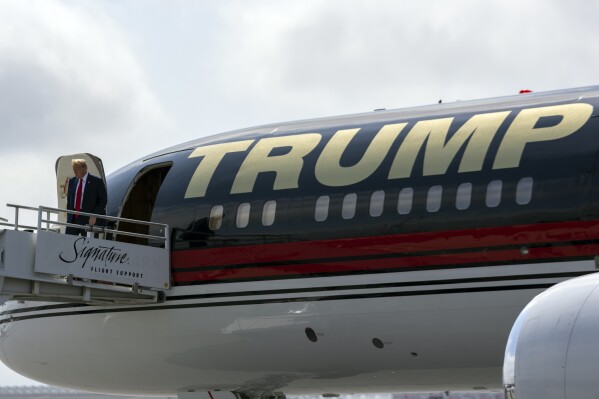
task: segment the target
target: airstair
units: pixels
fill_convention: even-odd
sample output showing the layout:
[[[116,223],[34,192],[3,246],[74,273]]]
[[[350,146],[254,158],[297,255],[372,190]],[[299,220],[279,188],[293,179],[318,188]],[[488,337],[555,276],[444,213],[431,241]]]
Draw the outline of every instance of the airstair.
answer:
[[[0,218],[0,303],[11,299],[22,300],[71,302],[90,304],[141,304],[162,302],[165,291],[170,290],[170,268],[169,225],[40,206],[37,208],[8,204],[15,212],[14,222],[10,223],[6,218]],[[92,226],[84,226],[64,222],[67,213],[96,217],[98,221],[104,221]],[[30,226],[19,223],[25,212],[37,212],[37,226]],[[85,235],[68,235],[63,233],[67,226],[85,230]],[[127,230],[118,228],[122,225],[128,226]],[[142,228],[132,230],[131,226],[137,226]],[[137,230],[149,233],[131,232]]]

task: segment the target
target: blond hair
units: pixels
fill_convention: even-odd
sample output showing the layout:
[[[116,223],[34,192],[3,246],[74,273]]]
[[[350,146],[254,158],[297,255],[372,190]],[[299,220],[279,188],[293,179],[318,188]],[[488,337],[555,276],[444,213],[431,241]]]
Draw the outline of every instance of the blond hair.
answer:
[[[83,167],[87,169],[87,165],[86,160],[82,159],[72,159],[71,163],[73,167],[74,166],[78,166]]]

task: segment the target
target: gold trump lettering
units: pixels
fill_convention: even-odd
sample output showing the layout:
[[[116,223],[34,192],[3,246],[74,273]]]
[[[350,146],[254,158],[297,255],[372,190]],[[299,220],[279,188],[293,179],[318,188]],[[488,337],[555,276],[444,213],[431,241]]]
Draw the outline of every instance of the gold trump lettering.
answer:
[[[204,157],[198,166],[191,179],[185,194],[185,198],[204,197],[208,186],[218,165],[223,159],[227,153],[246,151],[255,140],[246,140],[242,141],[230,142],[206,146],[196,148],[190,155],[189,158]]]
[[[489,153],[490,146],[500,127],[506,120],[511,111],[475,114],[465,121],[448,140],[448,134],[454,121],[453,117],[417,121],[407,133],[395,154],[387,175],[388,179],[409,178],[412,174],[419,153],[424,149],[422,176],[443,175],[461,151],[462,156],[459,162],[458,173],[481,171],[485,160]],[[523,109],[514,117],[500,143],[493,161],[492,169],[518,168],[527,144],[561,139],[578,131],[591,117],[594,106],[584,103],[569,104]],[[234,179],[230,194],[248,193],[253,191],[255,183],[260,173],[275,172],[273,190],[295,189],[299,187],[299,178],[305,164],[304,158],[315,150],[322,139],[320,133],[306,133],[296,135],[269,137],[258,140],[245,157]],[[361,159],[353,165],[341,166],[341,159],[349,144],[360,132],[360,128],[338,130],[328,141],[317,158],[314,168],[314,176],[322,185],[332,187],[348,186],[366,180],[378,170],[407,123],[397,123],[383,126],[371,139]],[[185,198],[204,197],[216,170],[227,154],[235,152],[247,152],[255,140],[244,140],[198,147],[190,154],[189,158],[202,157],[187,187]],[[538,126],[541,119],[555,117],[560,120],[552,126]]]
[[[465,122],[451,138],[446,143],[446,138],[451,124],[454,118],[447,118],[423,121],[417,122],[402,143],[395,157],[389,172],[389,179],[406,178],[411,176],[412,170],[418,154],[425,141],[427,143],[424,155],[423,176],[444,174],[462,146],[467,142],[466,148],[459,167],[458,172],[480,171],[490,144],[499,127],[510,112],[510,111],[475,115]]]
[[[252,149],[245,159],[237,174],[232,187],[231,194],[252,192],[256,179],[261,172],[276,172],[273,189],[278,190],[295,188],[299,187],[299,176],[304,164],[303,158],[315,148],[321,139],[321,135],[316,133],[308,133],[296,135],[266,138],[259,141]],[[288,152],[281,155],[271,155],[275,148],[288,149]]]
[[[315,166],[315,174],[318,181],[324,185],[335,187],[354,184],[364,180],[373,174],[379,167],[394,141],[407,123],[385,125],[373,138],[360,161],[358,161],[355,165],[344,167],[340,165],[340,160],[344,152],[351,141],[360,129],[356,129],[340,130],[332,137],[323,150],[318,159]]]
[[[588,121],[592,114],[593,110],[592,105],[584,103],[562,105],[525,109],[518,114],[508,129],[500,145],[493,165],[493,169],[515,168],[519,166],[520,162],[525,146],[529,143],[554,140],[565,137],[577,131]],[[562,118],[558,124],[548,127],[535,127],[540,119],[546,117],[555,117],[555,115]]]

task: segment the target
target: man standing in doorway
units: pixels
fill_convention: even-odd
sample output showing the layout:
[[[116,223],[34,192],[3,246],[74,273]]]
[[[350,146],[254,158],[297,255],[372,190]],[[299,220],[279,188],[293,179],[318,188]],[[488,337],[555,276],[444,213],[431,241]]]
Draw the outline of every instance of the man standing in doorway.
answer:
[[[67,209],[71,210],[104,215],[106,214],[107,194],[106,188],[102,179],[98,177],[88,173],[87,162],[83,159],[73,159],[72,166],[75,177],[69,179],[67,199]],[[96,224],[96,216],[91,217],[82,215],[67,214],[67,222],[80,225],[92,225]],[[85,235],[85,229],[80,229],[73,227],[67,227],[65,233],[73,235]]]

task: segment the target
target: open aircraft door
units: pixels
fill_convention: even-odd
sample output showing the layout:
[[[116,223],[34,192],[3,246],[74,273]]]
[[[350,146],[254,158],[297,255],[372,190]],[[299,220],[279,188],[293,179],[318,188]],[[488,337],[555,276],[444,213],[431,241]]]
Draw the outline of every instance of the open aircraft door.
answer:
[[[103,181],[106,182],[102,160],[98,157],[88,153],[78,153],[80,154],[65,155],[58,158],[55,166],[57,181],[57,208],[66,209],[67,205],[67,198],[68,182],[71,177],[74,177],[71,160],[78,159],[84,159],[87,163],[88,169],[88,173],[102,178]],[[66,213],[61,213],[58,219],[61,222],[66,222]],[[64,232],[65,227],[61,226],[61,232]]]

